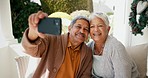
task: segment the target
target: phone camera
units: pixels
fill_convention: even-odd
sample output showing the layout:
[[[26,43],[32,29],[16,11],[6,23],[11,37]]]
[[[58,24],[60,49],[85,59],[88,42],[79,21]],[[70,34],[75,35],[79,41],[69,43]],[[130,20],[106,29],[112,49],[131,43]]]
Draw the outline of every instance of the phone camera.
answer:
[[[57,25],[59,25],[59,20],[55,20],[55,25],[59,26]]]

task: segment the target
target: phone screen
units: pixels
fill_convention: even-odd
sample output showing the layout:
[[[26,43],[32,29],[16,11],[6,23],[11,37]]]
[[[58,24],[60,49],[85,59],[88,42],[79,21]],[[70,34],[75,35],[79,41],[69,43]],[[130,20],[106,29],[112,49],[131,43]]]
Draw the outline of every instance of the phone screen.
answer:
[[[41,20],[40,20],[38,28],[38,31],[45,34],[50,34],[57,35],[61,35],[62,27],[61,28],[62,25],[61,20],[62,22],[61,18],[49,18],[47,17],[45,18]]]

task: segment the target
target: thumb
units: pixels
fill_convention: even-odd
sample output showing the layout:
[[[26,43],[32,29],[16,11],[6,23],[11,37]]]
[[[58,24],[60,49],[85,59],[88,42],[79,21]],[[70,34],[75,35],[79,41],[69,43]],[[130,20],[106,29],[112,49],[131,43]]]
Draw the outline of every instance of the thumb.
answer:
[[[45,38],[45,34],[41,33],[38,33],[38,36],[41,38]]]

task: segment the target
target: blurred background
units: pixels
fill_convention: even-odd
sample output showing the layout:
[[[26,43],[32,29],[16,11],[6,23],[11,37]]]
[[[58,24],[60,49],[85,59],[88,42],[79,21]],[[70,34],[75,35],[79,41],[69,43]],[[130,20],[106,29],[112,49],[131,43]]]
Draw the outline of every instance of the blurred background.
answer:
[[[21,41],[23,33],[28,26],[28,17],[29,15],[38,11],[41,10],[47,13],[48,13],[49,17],[57,17],[62,18],[62,34],[66,33],[68,32],[67,28],[72,18],[79,15],[83,15],[87,17],[88,17],[91,12],[104,12],[108,15],[110,23],[111,29],[109,34],[114,36],[115,37],[125,45],[125,47],[138,45],[148,43],[148,30],[147,26],[139,29],[142,31],[142,35],[141,33],[133,33],[133,31],[129,23],[130,13],[132,12],[131,8],[133,8],[131,4],[138,0],[117,0],[119,1],[111,0],[0,0],[0,60],[0,78],[20,78],[19,74],[21,74],[17,71],[19,70],[18,66],[18,62],[16,60],[17,57],[24,56],[29,56],[23,53],[23,51],[24,51],[21,45]]]

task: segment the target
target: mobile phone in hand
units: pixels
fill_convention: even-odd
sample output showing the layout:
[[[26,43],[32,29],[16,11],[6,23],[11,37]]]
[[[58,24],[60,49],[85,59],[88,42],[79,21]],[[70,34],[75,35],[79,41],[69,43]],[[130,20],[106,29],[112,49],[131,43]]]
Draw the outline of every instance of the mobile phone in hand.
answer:
[[[40,20],[38,27],[38,31],[45,34],[50,34],[57,35],[61,35],[62,27],[62,22],[61,18],[50,18],[52,17],[48,18],[50,17],[45,17],[44,19]]]

